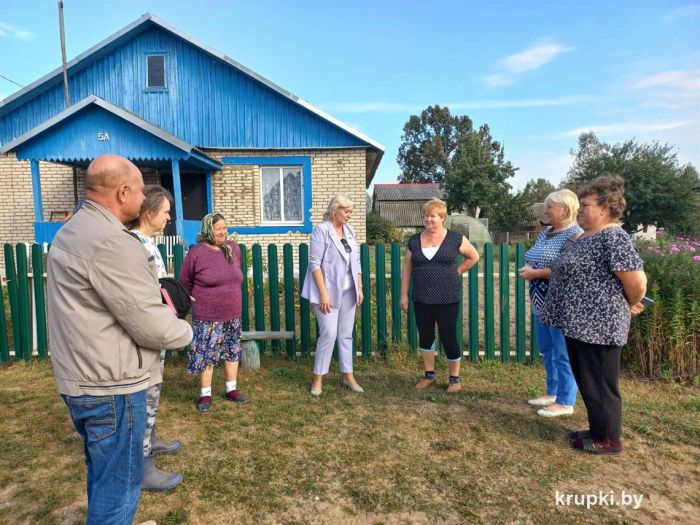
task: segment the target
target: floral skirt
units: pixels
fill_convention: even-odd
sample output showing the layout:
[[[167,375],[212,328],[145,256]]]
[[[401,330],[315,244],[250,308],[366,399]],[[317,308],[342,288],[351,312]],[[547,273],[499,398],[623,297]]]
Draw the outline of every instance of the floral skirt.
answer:
[[[227,321],[203,321],[193,320],[192,324],[193,332],[193,337],[188,354],[188,360],[187,373],[191,375],[198,375],[204,372],[208,366],[217,364],[220,357],[226,361],[236,362],[240,361],[241,351],[241,340],[242,322],[240,317]]]

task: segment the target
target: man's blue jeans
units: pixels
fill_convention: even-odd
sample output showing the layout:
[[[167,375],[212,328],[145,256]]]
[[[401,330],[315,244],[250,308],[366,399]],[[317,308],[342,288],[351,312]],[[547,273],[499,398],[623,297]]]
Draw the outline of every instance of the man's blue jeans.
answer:
[[[577,387],[569,360],[565,339],[561,329],[541,323],[535,313],[535,326],[538,350],[542,354],[546,373],[547,396],[556,396],[556,403],[562,405],[576,405]]]
[[[96,397],[91,396],[63,397],[68,408],[76,430],[83,437],[87,474],[88,509],[86,525],[132,525],[140,495],[143,476],[143,440],[146,423],[146,390],[134,394]]]

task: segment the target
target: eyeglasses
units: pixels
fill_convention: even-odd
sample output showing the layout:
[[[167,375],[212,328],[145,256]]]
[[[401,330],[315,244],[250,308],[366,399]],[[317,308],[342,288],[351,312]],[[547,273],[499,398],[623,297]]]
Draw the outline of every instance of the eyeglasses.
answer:
[[[342,244],[347,254],[352,252],[352,249],[346,239],[342,238],[341,241]]]

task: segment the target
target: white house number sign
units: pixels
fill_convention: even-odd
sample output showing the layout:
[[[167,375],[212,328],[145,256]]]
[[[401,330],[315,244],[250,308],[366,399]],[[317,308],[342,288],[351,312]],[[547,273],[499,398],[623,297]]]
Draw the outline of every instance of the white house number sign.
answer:
[[[108,132],[99,132],[98,131],[97,136],[98,141],[110,141],[110,136]]]

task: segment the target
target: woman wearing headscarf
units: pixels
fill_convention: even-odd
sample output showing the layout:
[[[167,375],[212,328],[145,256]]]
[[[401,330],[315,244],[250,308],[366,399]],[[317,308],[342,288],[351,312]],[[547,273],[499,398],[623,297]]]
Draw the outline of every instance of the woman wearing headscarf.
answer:
[[[154,236],[161,234],[170,219],[170,210],[173,202],[172,195],[163,187],[156,185],[145,186],[143,191],[144,197],[140,210],[138,218],[127,224],[128,229],[138,237],[149,256],[154,262],[158,278],[167,277],[167,270],[165,264],[154,240]],[[144,475],[142,488],[146,490],[161,491],[172,489],[184,479],[180,473],[168,473],[157,468],[154,464],[153,457],[160,454],[175,454],[181,449],[181,442],[177,440],[163,440],[157,437],[155,427],[155,421],[158,410],[162,383],[149,386],[146,399],[147,405],[147,423],[144,438]],[[160,352],[160,365],[162,373],[165,361],[165,349]]]
[[[200,376],[201,389],[197,407],[200,412],[208,412],[212,402],[211,384],[214,366],[223,358],[226,381],[224,399],[237,403],[244,403],[248,400],[237,390],[237,376],[241,353],[242,309],[241,285],[243,277],[241,269],[241,255],[239,246],[233,241],[227,239],[227,226],[224,216],[219,213],[210,213],[203,218],[196,245],[190,249],[184,259],[179,278],[181,283],[193,298],[193,338],[188,355],[187,373]]]
[[[526,265],[519,269],[519,276],[529,281],[529,289],[538,349],[543,357],[546,376],[546,395],[528,400],[529,404],[541,407],[537,413],[542,416],[551,417],[573,415],[577,392],[576,384],[570,365],[563,333],[559,328],[543,324],[539,319],[539,313],[547,294],[552,263],[562,251],[568,249],[583,231],[576,221],[579,205],[576,194],[566,188],[552,193],[545,200],[545,213],[550,226],[540,234],[535,243],[525,254]]]
[[[353,212],[353,202],[345,195],[337,195],[332,198],[324,215],[324,222],[316,226],[311,235],[309,264],[302,291],[301,296],[311,302],[319,324],[319,337],[316,348],[315,359],[311,388],[311,395],[318,396],[322,393],[322,378],[328,373],[334,346],[337,340],[339,350],[339,362],[344,384],[353,391],[359,393],[364,392],[363,388],[358,384],[353,374],[353,342],[352,338],[356,306],[363,302],[359,249],[354,230],[349,222]]]
[[[636,315],[643,310],[642,299],[645,293],[647,280],[643,270],[643,263],[628,233],[621,228],[620,221],[626,207],[622,181],[619,177],[601,176],[579,191],[580,208],[577,219],[584,232],[571,247],[552,262],[549,291],[539,317],[542,322],[562,329],[573,373],[588,413],[589,429],[573,432],[568,436],[575,449],[595,454],[618,454],[622,451],[621,436],[622,403],[618,384],[622,346],[627,342],[631,315]]]

